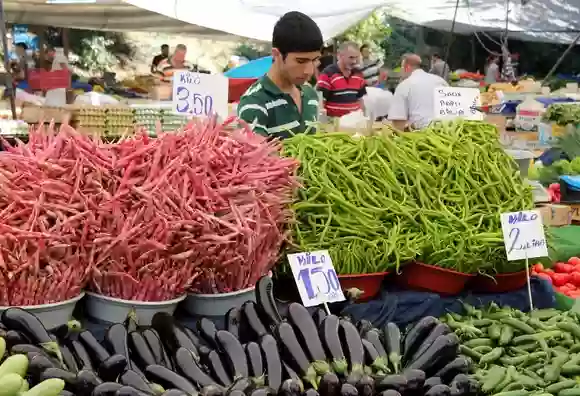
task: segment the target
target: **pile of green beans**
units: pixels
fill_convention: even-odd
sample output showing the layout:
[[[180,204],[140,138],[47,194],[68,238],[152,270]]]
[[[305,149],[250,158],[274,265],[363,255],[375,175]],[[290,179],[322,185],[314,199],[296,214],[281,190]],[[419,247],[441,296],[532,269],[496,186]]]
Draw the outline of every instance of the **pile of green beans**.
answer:
[[[329,249],[336,270],[342,274],[359,274],[390,270],[412,260],[470,273],[499,271],[506,261],[499,213],[533,208],[532,191],[523,181],[513,160],[504,151],[499,142],[496,127],[485,123],[459,120],[451,123],[438,123],[418,132],[355,138],[342,133],[307,135],[301,134],[284,141],[284,154],[300,160],[299,174],[303,185],[293,206],[295,221],[293,225],[292,240],[295,249],[305,251]]]

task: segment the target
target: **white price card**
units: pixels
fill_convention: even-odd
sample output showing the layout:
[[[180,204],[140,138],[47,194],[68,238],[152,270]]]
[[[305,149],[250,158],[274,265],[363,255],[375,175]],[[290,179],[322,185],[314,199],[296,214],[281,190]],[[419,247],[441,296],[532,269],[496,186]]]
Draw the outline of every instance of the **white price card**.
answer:
[[[507,213],[501,213],[501,219],[502,229],[504,237],[504,241],[508,260],[515,260],[528,259],[548,256],[547,242],[545,237],[542,219],[540,211],[536,210]]]
[[[289,263],[304,306],[308,307],[333,302],[344,301],[345,299],[338,277],[332,263],[328,250],[288,254]]]
[[[434,90],[434,114],[436,119],[441,120],[448,120],[456,118],[463,118],[473,120],[483,120],[484,114],[478,110],[481,105],[480,90],[475,88],[447,87],[439,87]]]
[[[194,117],[209,116],[216,114],[220,117],[224,119],[228,116],[228,78],[222,75],[215,74],[215,75],[185,71],[179,71],[174,74],[173,79],[173,110],[177,113]]]

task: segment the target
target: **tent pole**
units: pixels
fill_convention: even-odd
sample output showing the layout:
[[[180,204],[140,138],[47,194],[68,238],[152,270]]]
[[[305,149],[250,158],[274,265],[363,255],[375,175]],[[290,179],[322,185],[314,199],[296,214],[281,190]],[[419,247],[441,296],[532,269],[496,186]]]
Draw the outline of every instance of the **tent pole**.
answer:
[[[446,50],[444,61],[446,65],[448,65],[448,61],[450,54],[450,52],[454,37],[454,32],[456,21],[459,6],[460,0],[457,0],[456,3],[455,8],[454,15],[449,36],[449,39],[448,44]]]
[[[15,89],[12,82],[12,76],[10,71],[9,58],[9,53],[7,39],[7,33],[5,17],[3,5],[3,0],[0,0],[0,33],[2,36],[2,48],[4,56],[4,65],[7,77],[6,78],[6,82],[7,86],[6,89],[9,97],[12,115],[12,117],[15,121],[16,118],[15,95]]]
[[[543,86],[547,83],[549,79],[554,73],[569,53],[580,39],[580,33],[579,33],[560,57],[554,65],[550,70],[542,82],[542,86]]]

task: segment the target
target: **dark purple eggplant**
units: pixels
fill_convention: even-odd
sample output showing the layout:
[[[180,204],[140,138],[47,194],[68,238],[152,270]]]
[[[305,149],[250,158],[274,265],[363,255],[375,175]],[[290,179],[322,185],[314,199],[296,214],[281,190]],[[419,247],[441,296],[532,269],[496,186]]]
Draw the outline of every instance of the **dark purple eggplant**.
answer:
[[[387,390],[386,390],[380,393],[378,396],[401,396],[401,394],[395,390],[391,389]]]
[[[35,345],[29,344],[18,344],[9,348],[10,354],[23,354],[25,355],[29,353],[35,353],[44,355],[48,357],[50,356],[45,352],[45,350]]]
[[[81,370],[93,370],[93,364],[90,356],[87,350],[81,342],[77,340],[72,340],[70,343],[70,347],[71,351],[75,357]]]
[[[380,392],[391,389],[396,391],[400,393],[400,394],[404,394],[408,386],[408,382],[406,377],[402,375],[396,374],[394,375],[390,375],[386,376],[375,382],[376,389]]]
[[[97,340],[91,332],[87,330],[79,332],[78,339],[84,347],[88,353],[94,363],[99,366],[108,359],[111,355],[107,351]]]
[[[439,336],[427,350],[416,360],[409,363],[406,368],[409,369],[418,369],[424,371],[427,376],[431,376],[440,370],[458,354],[459,342],[459,338],[453,333]]]
[[[301,377],[285,362],[283,360],[282,363],[283,378],[291,379],[296,381],[302,383]]]
[[[253,383],[249,378],[245,377],[237,377],[228,388],[228,392],[230,392],[236,390],[241,390],[245,392],[246,393],[253,388]]]
[[[81,323],[76,320],[72,320],[64,324],[61,325],[49,330],[49,334],[52,334],[56,336],[58,340],[64,340],[68,339],[69,335],[73,333],[81,331],[82,327]]]
[[[127,334],[131,332],[139,330],[138,329],[138,318],[136,313],[135,310],[131,310],[127,316],[123,324],[126,329]]]
[[[276,328],[277,337],[284,350],[285,356],[287,356],[286,362],[293,368],[299,372],[299,374],[314,386],[316,379],[316,373],[313,367],[312,368],[306,354],[300,344],[292,326],[286,322],[281,322]]]
[[[54,346],[54,342],[46,329],[35,315],[23,309],[16,307],[11,307],[4,311],[1,316],[1,320],[4,325],[11,330],[15,330],[23,334],[31,342],[44,348],[50,350],[54,353],[58,353],[58,345]]]
[[[257,307],[255,302],[251,301],[247,301],[242,305],[241,310],[241,319],[244,325],[249,329],[252,334],[253,339],[258,339],[267,333],[267,330],[258,313]]]
[[[311,361],[314,361],[318,373],[323,374],[329,371],[330,368],[326,362],[326,355],[319,337],[317,328],[315,323],[307,309],[303,305],[296,303],[291,303],[288,309],[288,318],[291,324],[293,325],[295,333],[304,348],[310,357]]]
[[[381,341],[381,335],[377,329],[373,329],[366,332],[364,338],[372,344],[381,358],[387,363],[388,361],[388,355]]]
[[[431,377],[426,379],[423,385],[423,392],[427,392],[430,389],[436,385],[438,385],[442,384],[442,382],[441,378],[434,376],[436,377]]]
[[[208,367],[212,375],[216,382],[223,386],[228,386],[232,384],[232,379],[228,373],[222,361],[219,353],[214,350],[212,350],[208,355],[204,357],[203,362],[206,367]]]
[[[199,395],[202,396],[220,396],[224,395],[225,391],[226,390],[222,387],[216,384],[211,384],[203,387],[200,391]]]
[[[240,390],[232,390],[234,391],[229,391],[225,394],[228,396],[246,396],[244,392]]]
[[[145,372],[147,379],[160,385],[167,389],[179,389],[191,395],[195,395],[198,393],[198,389],[186,378],[160,365],[151,365],[146,367]]]
[[[272,335],[266,333],[259,341],[262,352],[266,375],[267,375],[267,384],[270,388],[279,389],[282,382],[282,364],[276,340]]]
[[[62,379],[65,383],[65,389],[70,390],[68,391],[75,392],[78,388],[78,382],[76,374],[60,368],[46,368],[40,375],[39,380],[40,382],[50,378]]]
[[[386,373],[389,371],[387,365],[385,361],[379,354],[373,344],[369,341],[365,339],[362,339],[363,349],[364,350],[365,362],[366,365],[373,368],[378,371],[382,373]]]
[[[117,391],[121,389],[124,386],[115,382],[103,382],[97,386],[93,389],[92,396],[115,396]]]
[[[321,377],[319,385],[318,390],[321,396],[338,396],[341,386],[338,376],[334,373],[329,372],[325,374]]]
[[[255,342],[250,342],[245,345],[245,352],[249,365],[249,370],[251,377],[258,378],[264,375],[264,368],[260,346]]]
[[[253,390],[249,393],[249,396],[275,396],[276,392],[270,388],[268,387],[261,387]]]
[[[170,390],[166,390],[161,396],[189,396],[189,395],[181,390],[177,389],[168,389]]]
[[[225,320],[225,329],[236,336],[238,338],[240,338],[240,328],[241,312],[238,307],[233,307],[226,313]]]
[[[356,385],[364,373],[364,350],[361,338],[355,326],[350,322],[341,319],[340,322],[339,335],[342,342],[343,348],[347,351],[348,359],[350,363],[350,371],[346,381],[351,384]]]
[[[341,387],[340,392],[340,396],[358,396],[358,391],[355,386],[352,385],[348,383],[344,383]]]
[[[328,316],[328,314],[325,309],[321,308],[317,308],[312,315],[314,321],[318,329],[319,328],[323,325],[322,324],[323,320]]]
[[[7,330],[3,338],[4,338],[6,342],[6,346],[9,351],[11,347],[15,345],[22,344],[29,344],[32,342],[31,341],[27,339],[28,338],[18,331],[14,330]]]
[[[207,354],[211,348],[209,346],[195,331],[183,325],[183,329],[192,342],[196,347],[198,350],[200,354]]]
[[[440,335],[444,335],[448,334],[452,331],[447,324],[443,323],[438,323],[421,342],[415,353],[410,357],[405,357],[405,362],[410,362],[415,360],[421,356],[433,343]]]
[[[204,317],[196,321],[196,328],[197,332],[203,340],[206,343],[213,349],[217,349],[218,345],[215,338],[217,330],[215,324],[209,319]]]
[[[77,381],[78,395],[91,395],[94,389],[103,382],[97,375],[94,371],[90,370],[81,370],[76,374]]]
[[[418,322],[407,332],[403,341],[403,364],[406,365],[415,354],[429,334],[440,322],[439,320],[431,316],[428,316],[423,318]]]
[[[59,368],[58,364],[45,356],[40,354],[29,359],[28,374],[38,383],[41,373],[50,368]]]
[[[436,385],[434,386],[425,393],[425,396],[451,396],[451,390],[447,385],[441,384],[440,385]]]
[[[339,329],[340,325],[338,316],[333,315],[329,315],[323,320],[322,325],[319,329],[319,337],[321,340],[326,351],[326,355],[330,358],[332,370],[339,375],[344,375],[348,368],[348,362],[345,357],[339,335]]]
[[[403,374],[407,380],[407,391],[413,394],[422,391],[426,378],[426,374],[422,370],[410,369],[406,369]]]
[[[360,396],[372,396],[374,395],[374,391],[375,383],[374,379],[368,375],[363,375],[356,385],[357,386],[355,386]]]
[[[472,389],[471,379],[467,374],[460,373],[455,376],[450,383],[451,390],[457,389],[461,395],[466,395],[470,393]]]
[[[150,393],[146,393],[139,390],[133,387],[124,385],[116,391],[116,396],[146,396],[150,395]]]
[[[158,312],[153,316],[151,327],[155,329],[163,343],[167,352],[172,357],[181,346],[191,351],[195,356],[199,356],[197,349],[191,340],[185,332],[182,326],[177,323],[173,316],[163,312]]]
[[[296,381],[292,379],[286,379],[282,384],[278,392],[278,396],[298,396],[302,393],[303,389],[303,385],[301,381]],[[327,396],[338,396],[334,394],[332,394]]]
[[[59,396],[75,396],[75,393],[63,389],[59,394]]]
[[[244,377],[248,377],[249,373],[245,352],[239,340],[232,334],[224,330],[216,331],[215,339],[233,378]]]
[[[133,370],[127,370],[119,377],[118,382],[125,386],[129,386],[138,390],[145,393],[152,394],[154,393],[150,385],[145,378]]]
[[[162,343],[156,330],[148,328],[143,330],[142,334],[146,341],[157,363],[166,367],[173,370],[173,365]]]
[[[372,330],[375,329],[371,321],[365,319],[361,319],[356,323],[356,327],[361,337],[364,337],[367,332]]]
[[[99,377],[105,381],[116,381],[119,376],[127,370],[128,363],[126,358],[122,355],[113,355],[108,358],[99,366],[98,371]]]
[[[273,282],[270,276],[266,275],[260,278],[256,284],[255,290],[257,307],[259,312],[264,319],[267,325],[273,327],[280,323],[282,319],[277,307],[273,292]]]
[[[132,358],[134,359],[139,367],[143,369],[150,365],[157,364],[154,355],[142,334],[137,331],[129,333],[128,340]]]
[[[75,373],[79,372],[79,368],[76,360],[74,356],[68,346],[64,345],[60,345],[61,354],[62,354],[63,361],[68,371]]]
[[[117,323],[110,326],[105,333],[104,340],[104,344],[107,348],[111,354],[118,354],[124,356],[128,359],[130,358],[128,343],[128,334],[127,330],[124,325],[120,323]]]
[[[388,322],[385,326],[383,332],[383,338],[386,352],[388,353],[388,360],[393,367],[395,373],[399,372],[402,359],[401,350],[401,333],[399,328],[396,324],[392,322]]]
[[[185,348],[179,348],[176,353],[175,358],[176,367],[183,376],[200,388],[210,385],[214,385],[216,381],[209,376],[199,365],[192,353]]]
[[[466,357],[460,356],[450,362],[434,374],[435,377],[440,377],[443,383],[450,383],[457,375],[462,374],[468,374],[470,367],[470,361]]]

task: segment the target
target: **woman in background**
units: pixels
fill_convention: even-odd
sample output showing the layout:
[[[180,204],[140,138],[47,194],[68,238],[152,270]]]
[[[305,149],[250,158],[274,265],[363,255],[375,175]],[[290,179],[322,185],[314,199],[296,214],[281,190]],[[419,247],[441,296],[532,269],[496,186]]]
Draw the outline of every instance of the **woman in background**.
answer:
[[[492,84],[498,82],[499,78],[499,72],[498,57],[495,55],[490,55],[487,60],[487,63],[485,67],[485,78],[484,80],[487,85]]]

